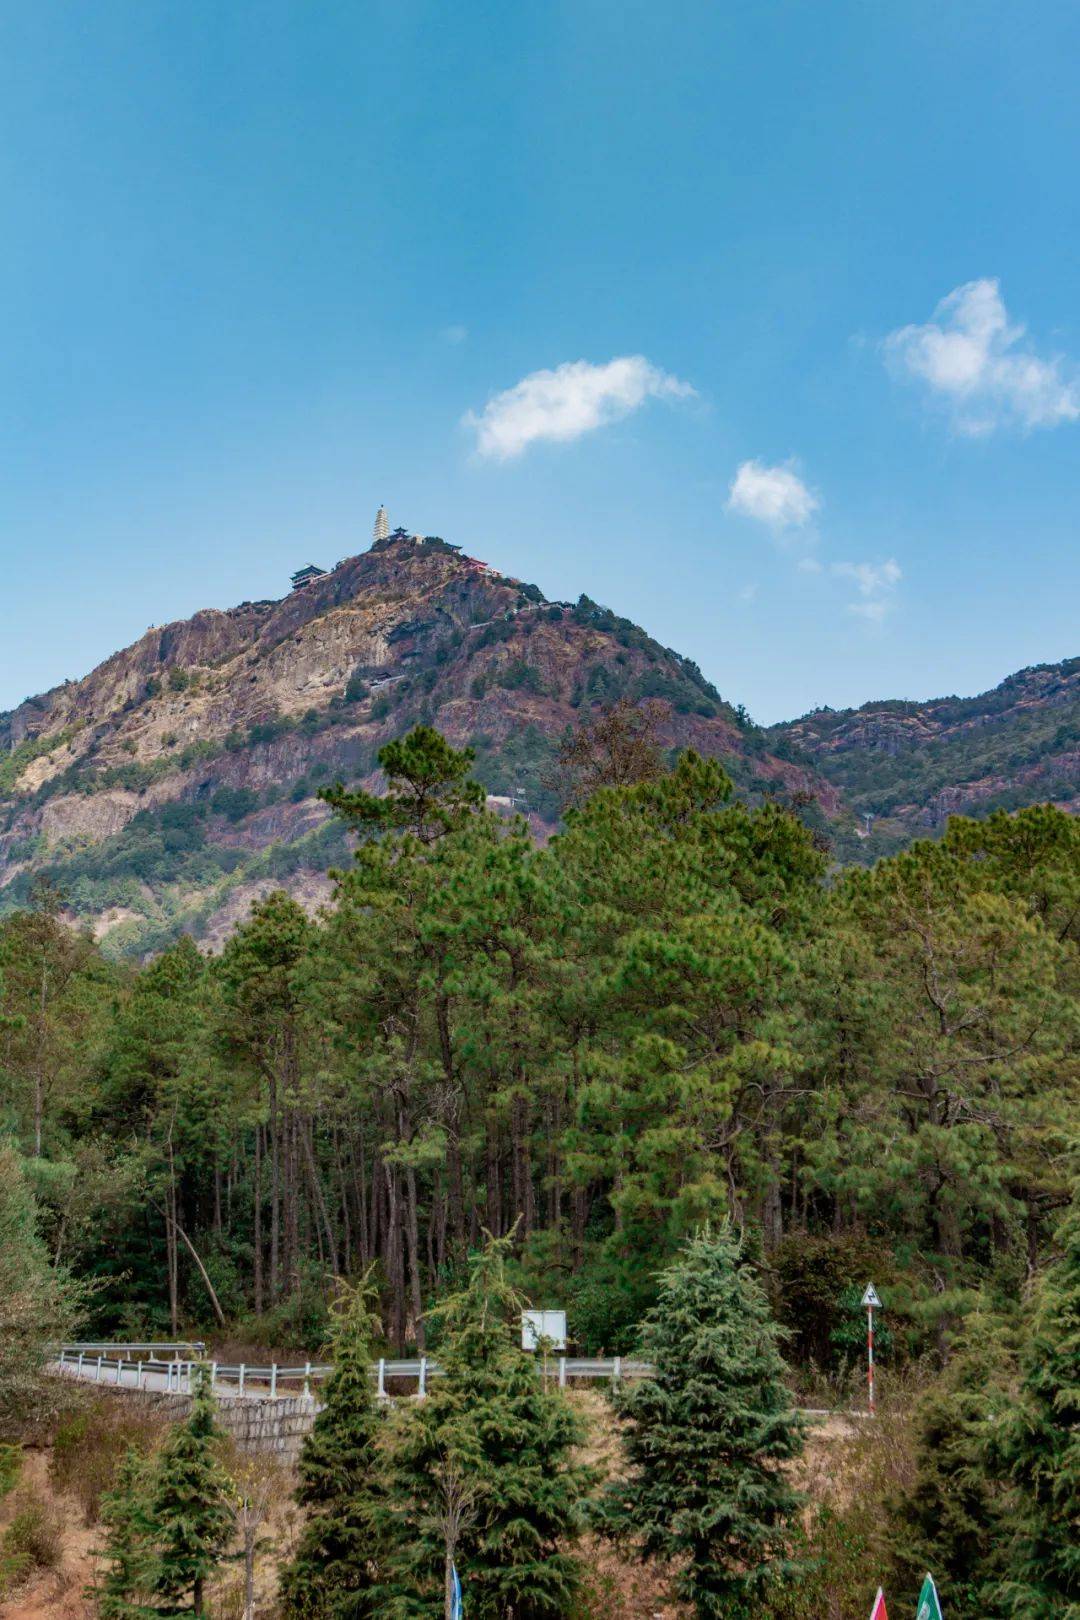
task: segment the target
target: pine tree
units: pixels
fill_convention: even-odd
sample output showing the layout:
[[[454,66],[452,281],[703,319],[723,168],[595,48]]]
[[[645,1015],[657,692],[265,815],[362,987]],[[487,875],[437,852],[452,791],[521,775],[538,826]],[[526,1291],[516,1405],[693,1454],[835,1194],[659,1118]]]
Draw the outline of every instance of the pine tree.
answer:
[[[425,846],[435,842],[484,806],[485,789],[468,775],[475,758],[474,749],[454,750],[438,730],[420,723],[404,737],[393,740],[379,749],[378,760],[387,778],[387,793],[378,797],[361,790],[347,792],[340,783],[318,795],[353,827],[370,831],[382,830],[408,832]]]
[[[44,1377],[45,1346],[69,1335],[85,1296],[64,1271],[51,1266],[38,1230],[38,1207],[26,1175],[26,1163],[8,1140],[0,1136],[0,1438],[17,1435],[32,1414],[42,1415],[50,1403],[49,1381]]]
[[[1015,1370],[999,1319],[989,1313],[970,1319],[962,1342],[941,1376],[920,1399],[915,1414],[915,1469],[902,1499],[893,1504],[888,1538],[896,1577],[890,1589],[910,1602],[912,1610],[926,1569],[934,1570],[951,1614],[980,1616],[987,1612],[987,1594],[995,1576],[1001,1574],[1008,1508],[1001,1482],[986,1465],[985,1435],[1000,1423],[1011,1398],[1008,1384]]]
[[[505,1274],[511,1239],[488,1239],[484,1249],[470,1257],[466,1287],[433,1314],[443,1327],[437,1354],[446,1375],[433,1382],[428,1398],[400,1416],[392,1476],[392,1501],[386,1519],[395,1540],[381,1614],[399,1619],[443,1616],[451,1558],[458,1568],[468,1620],[549,1620],[571,1613],[579,1585],[578,1564],[569,1547],[580,1527],[582,1504],[592,1476],[570,1457],[582,1437],[577,1419],[560,1393],[545,1388],[536,1359],[519,1349],[521,1301]]]
[[[147,1510],[147,1464],[130,1445],[118,1470],[114,1489],[101,1498],[101,1521],[107,1533],[102,1553],[109,1563],[97,1592],[98,1610],[102,1620],[142,1620],[154,1612],[149,1603],[154,1580],[154,1564],[150,1521]]]
[[[217,1444],[222,1437],[215,1421],[215,1407],[209,1370],[204,1364],[196,1369],[193,1383],[191,1412],[186,1420],[172,1428],[159,1456],[149,1508],[149,1519],[156,1552],[154,1591],[156,1613],[175,1615],[183,1613],[204,1614],[205,1582],[215,1571],[230,1536],[234,1515],[231,1486],[217,1455]]]
[[[773,1582],[796,1578],[801,1571],[787,1550],[802,1500],[784,1476],[783,1465],[802,1451],[802,1427],[784,1382],[784,1367],[765,1295],[745,1262],[741,1241],[726,1222],[720,1229],[704,1228],[690,1239],[660,1282],[659,1301],[644,1323],[640,1348],[657,1373],[617,1396],[630,1470],[627,1478],[610,1486],[599,1511],[599,1523],[611,1534],[632,1539],[641,1558],[657,1557],[675,1565],[675,1594],[692,1604],[699,1620],[737,1620],[757,1613]]]
[[[335,1307],[332,1343],[333,1371],[325,1386],[323,1407],[304,1446],[299,1465],[300,1483],[297,1499],[309,1513],[294,1559],[282,1575],[281,1592],[285,1614],[321,1620],[348,1616],[350,1620],[372,1613],[371,1595],[378,1573],[377,1539],[373,1509],[380,1493],[382,1461],[379,1444],[383,1421],[370,1379],[371,1343],[378,1329],[371,1281],[366,1277],[356,1288],[344,1290]]]
[[[1014,1532],[1006,1553],[1007,1578],[1000,1587],[999,1600],[1013,1620],[1080,1620],[1080,1192],[1059,1233],[1060,1253],[1041,1278],[1032,1326],[1024,1344],[1020,1397],[1006,1422],[990,1429],[990,1453],[1004,1465],[1014,1486],[1005,1519]]]

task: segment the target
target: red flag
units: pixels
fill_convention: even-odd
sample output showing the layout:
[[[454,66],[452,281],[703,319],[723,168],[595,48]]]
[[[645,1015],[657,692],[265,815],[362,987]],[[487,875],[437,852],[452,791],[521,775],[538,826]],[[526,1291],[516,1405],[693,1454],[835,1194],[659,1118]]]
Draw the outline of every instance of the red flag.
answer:
[[[876,1597],[873,1608],[871,1613],[870,1620],[888,1620],[883,1590],[879,1587]]]

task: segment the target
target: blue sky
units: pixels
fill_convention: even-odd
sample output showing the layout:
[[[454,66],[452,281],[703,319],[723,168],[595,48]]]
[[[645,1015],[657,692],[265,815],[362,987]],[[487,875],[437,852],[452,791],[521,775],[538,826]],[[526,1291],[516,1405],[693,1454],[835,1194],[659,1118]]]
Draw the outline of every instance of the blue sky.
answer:
[[[588,592],[696,659],[724,693],[764,722],[874,697],[974,693],[1023,665],[1076,655],[1080,469],[1080,100],[1075,93],[1080,7],[1064,4],[734,0],[327,3],[0,2],[0,549],[4,566],[0,707],[89,667],[157,622],[284,591],[290,570],[364,549],[378,502],[407,527],[438,533],[560,597]]]

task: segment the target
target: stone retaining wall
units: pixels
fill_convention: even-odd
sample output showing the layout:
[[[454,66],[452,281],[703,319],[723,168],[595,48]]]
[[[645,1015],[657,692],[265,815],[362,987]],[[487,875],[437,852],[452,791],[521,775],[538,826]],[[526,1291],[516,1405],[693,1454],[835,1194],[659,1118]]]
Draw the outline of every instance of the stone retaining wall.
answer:
[[[291,1464],[297,1460],[305,1437],[310,1431],[320,1407],[313,1398],[300,1395],[271,1398],[245,1395],[229,1397],[218,1402],[217,1420],[221,1428],[231,1436],[241,1451],[252,1453],[272,1453]],[[95,1387],[99,1393],[122,1399],[126,1408],[136,1408],[172,1422],[184,1420],[191,1410],[191,1397],[187,1393],[132,1389],[102,1385]]]

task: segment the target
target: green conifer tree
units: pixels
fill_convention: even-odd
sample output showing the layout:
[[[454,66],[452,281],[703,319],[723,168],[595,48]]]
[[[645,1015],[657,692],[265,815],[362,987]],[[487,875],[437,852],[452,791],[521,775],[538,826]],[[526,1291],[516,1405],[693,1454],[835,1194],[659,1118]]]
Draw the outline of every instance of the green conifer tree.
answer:
[[[154,1583],[154,1558],[147,1504],[148,1478],[146,1461],[129,1445],[117,1473],[114,1489],[101,1498],[101,1521],[107,1534],[102,1551],[108,1563],[97,1593],[98,1610],[102,1620],[142,1620],[153,1613],[151,1595]]]
[[[205,1584],[218,1566],[233,1526],[234,1512],[230,1483],[217,1455],[217,1445],[222,1437],[215,1421],[215,1406],[209,1369],[203,1364],[194,1371],[191,1412],[185,1421],[172,1427],[159,1455],[149,1507],[149,1519],[157,1556],[154,1574],[154,1608],[160,1614],[204,1613]]]
[[[1080,1197],[1078,1193],[1059,1233],[1060,1252],[1041,1278],[1030,1334],[1026,1336],[1022,1357],[1020,1397],[1005,1423],[989,1426],[989,1452],[1005,1467],[1013,1485],[1005,1522],[1014,1530],[1005,1558],[1008,1574],[997,1594],[1003,1610],[1015,1620],[1080,1620]]]
[[[282,1575],[281,1594],[285,1614],[324,1620],[337,1616],[355,1618],[373,1613],[370,1598],[380,1571],[374,1509],[381,1492],[382,1457],[379,1442],[383,1421],[370,1378],[371,1344],[378,1330],[373,1287],[368,1276],[356,1288],[344,1290],[335,1306],[332,1336],[333,1371],[325,1386],[324,1403],[301,1453],[298,1500],[309,1512],[296,1554]]]
[[[377,758],[387,778],[386,795],[372,795],[362,790],[346,791],[341,783],[318,794],[349,824],[362,830],[408,832],[424,846],[434,843],[484,806],[484,788],[469,775],[476,753],[470,748],[456,751],[436,729],[420,723],[407,734],[382,746]]]
[[[611,1485],[600,1505],[599,1524],[611,1534],[632,1539],[641,1558],[657,1557],[673,1564],[675,1594],[693,1605],[699,1620],[736,1620],[758,1614],[772,1583],[796,1578],[801,1569],[788,1551],[802,1499],[786,1479],[782,1466],[802,1451],[803,1431],[784,1381],[784,1365],[764,1292],[746,1264],[739,1236],[726,1223],[718,1229],[704,1228],[691,1238],[661,1279],[658,1302],[644,1324],[640,1348],[657,1372],[615,1397],[626,1424],[624,1438],[630,1468],[626,1478]]]
[[[488,1239],[483,1250],[470,1256],[467,1285],[433,1315],[442,1322],[437,1356],[446,1375],[432,1382],[430,1396],[399,1416],[387,1525],[394,1538],[390,1574],[378,1613],[399,1620],[446,1615],[449,1562],[457,1563],[468,1620],[549,1620],[571,1613],[580,1584],[578,1563],[569,1547],[581,1526],[583,1502],[592,1476],[570,1456],[582,1437],[577,1418],[559,1391],[546,1389],[536,1359],[519,1348],[521,1300],[506,1277],[510,1238]]]
[[[987,1612],[986,1596],[994,1578],[1001,1573],[1006,1528],[1004,1488],[985,1461],[986,1426],[997,1426],[1011,1401],[1010,1382],[1016,1371],[999,1319],[989,1312],[971,1318],[962,1343],[942,1374],[920,1399],[915,1412],[915,1469],[902,1498],[891,1505],[889,1537],[895,1577],[889,1589],[913,1608],[926,1570],[934,1571],[950,1614],[980,1616]]]

